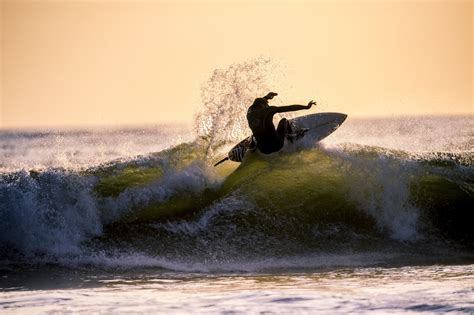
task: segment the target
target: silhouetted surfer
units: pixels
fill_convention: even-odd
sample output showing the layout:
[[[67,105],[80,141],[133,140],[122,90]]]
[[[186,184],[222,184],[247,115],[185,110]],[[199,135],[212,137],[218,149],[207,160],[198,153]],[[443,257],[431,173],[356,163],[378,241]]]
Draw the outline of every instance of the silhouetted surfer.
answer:
[[[277,113],[279,113],[309,109],[316,104],[314,101],[310,101],[307,105],[292,105],[276,107],[268,105],[268,101],[278,94],[277,93],[271,92],[262,98],[257,98],[249,108],[247,114],[247,118],[249,126],[253,133],[258,149],[265,154],[269,154],[280,150],[284,144],[285,137],[293,132],[291,125],[285,117],[281,119],[276,130],[273,121],[273,116]]]

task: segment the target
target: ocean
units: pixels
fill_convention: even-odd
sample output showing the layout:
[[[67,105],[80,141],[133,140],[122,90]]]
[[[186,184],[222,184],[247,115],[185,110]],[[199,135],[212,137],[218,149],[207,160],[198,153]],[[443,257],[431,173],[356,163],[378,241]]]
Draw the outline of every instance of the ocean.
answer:
[[[244,128],[234,128],[231,133],[219,132],[203,138],[193,125],[177,124],[137,127],[52,130],[0,130],[0,309],[2,314],[19,313],[401,313],[474,312],[474,233],[472,216],[474,196],[474,126],[472,116],[352,118],[350,114],[345,123],[321,143],[296,142],[271,155],[249,154],[242,163],[226,162],[216,167],[211,166],[231,145],[249,132]]]

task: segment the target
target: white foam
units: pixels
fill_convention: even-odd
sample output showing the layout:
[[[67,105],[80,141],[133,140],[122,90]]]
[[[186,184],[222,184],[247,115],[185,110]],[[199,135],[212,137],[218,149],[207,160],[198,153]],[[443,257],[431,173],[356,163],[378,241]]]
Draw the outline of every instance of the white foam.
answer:
[[[195,161],[188,166],[181,170],[164,169],[165,172],[159,180],[141,187],[134,187],[128,188],[117,197],[110,197],[103,199],[104,217],[104,222],[108,223],[116,221],[125,214],[129,213],[131,208],[138,207],[143,207],[151,203],[162,203],[168,201],[171,197],[189,194],[201,194],[205,189],[215,187],[220,183],[222,179],[218,177],[213,168],[202,161]]]
[[[157,228],[163,228],[169,232],[179,234],[183,234],[191,236],[194,236],[203,231],[207,230],[210,225],[214,222],[215,218],[224,213],[228,216],[232,216],[233,213],[240,214],[246,212],[255,211],[255,207],[251,202],[240,197],[238,191],[234,191],[232,194],[204,209],[199,217],[192,221],[186,221],[162,223],[153,225]]]
[[[14,183],[0,182],[0,244],[17,250],[26,255],[41,253],[56,255],[61,255],[80,252],[79,244],[84,240],[100,234],[102,230],[102,225],[96,201],[91,192],[93,179],[79,176],[75,174],[56,170],[49,170],[40,174],[36,180],[25,172],[16,173],[17,179]]]
[[[142,187],[132,187],[127,189],[117,197],[98,198],[93,190],[97,179],[91,175],[87,176],[64,170],[47,170],[32,176],[24,170],[15,174],[16,180],[0,180],[0,246],[13,249],[25,255],[47,254],[56,257],[73,254],[82,254],[81,242],[102,234],[103,226],[117,221],[134,209],[146,206],[150,202],[160,203],[165,202],[174,196],[180,196],[184,194],[200,194],[206,189],[219,184],[221,180],[210,166],[202,161],[195,161],[185,168],[177,170],[168,168],[160,179]],[[140,163],[156,163],[145,158]]]
[[[356,201],[362,209],[375,219],[381,230],[386,231],[395,239],[407,241],[414,241],[420,238],[419,227],[419,210],[410,203],[410,178],[420,172],[415,162],[397,158],[393,158],[381,152],[378,154],[373,151],[369,155],[333,145],[326,149],[330,153],[342,159],[347,168],[346,172],[350,187],[350,198]]]

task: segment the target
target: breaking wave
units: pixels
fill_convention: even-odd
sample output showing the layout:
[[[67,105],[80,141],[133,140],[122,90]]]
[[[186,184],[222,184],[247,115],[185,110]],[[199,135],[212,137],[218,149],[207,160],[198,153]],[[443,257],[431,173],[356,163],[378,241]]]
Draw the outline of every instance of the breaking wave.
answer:
[[[67,266],[90,265],[116,268],[138,266],[193,271],[226,270],[252,270],[264,268],[302,268],[319,266],[375,264],[395,260],[396,253],[402,252],[413,258],[421,253],[420,264],[434,259],[433,250],[446,257],[454,254],[448,249],[462,247],[472,251],[474,236],[470,221],[474,192],[473,150],[471,117],[446,117],[357,120],[349,119],[340,129],[322,143],[297,143],[271,155],[251,154],[240,164],[228,162],[212,168],[212,160],[225,151],[226,146],[247,135],[243,113],[253,98],[267,93],[272,85],[267,74],[275,70],[267,59],[256,59],[215,72],[203,86],[203,108],[196,117],[195,139],[186,131],[173,138],[173,128],[134,130],[99,133],[63,132],[61,136],[67,154],[56,154],[51,141],[57,141],[58,133],[5,132],[1,134],[0,197],[0,248],[2,264],[17,263],[52,263]],[[131,150],[115,145],[123,140]]]

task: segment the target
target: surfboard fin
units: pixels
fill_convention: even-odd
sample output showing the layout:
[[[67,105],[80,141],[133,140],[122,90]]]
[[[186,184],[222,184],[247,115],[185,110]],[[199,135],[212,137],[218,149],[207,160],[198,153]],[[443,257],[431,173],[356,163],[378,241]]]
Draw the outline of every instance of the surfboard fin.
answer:
[[[214,164],[214,168],[215,167],[229,159],[229,157],[225,157],[225,158],[221,160]]]

